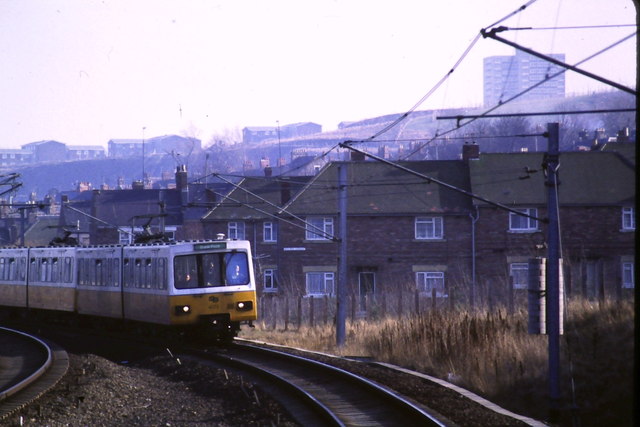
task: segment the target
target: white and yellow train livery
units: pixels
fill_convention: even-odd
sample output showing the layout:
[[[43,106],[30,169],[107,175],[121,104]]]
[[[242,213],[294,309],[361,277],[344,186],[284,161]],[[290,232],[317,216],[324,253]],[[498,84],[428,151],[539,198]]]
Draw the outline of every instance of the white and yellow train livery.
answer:
[[[249,241],[221,240],[177,242],[145,245],[29,248],[0,248],[0,307],[58,312],[72,312],[78,315],[125,320],[189,331],[207,331],[224,338],[235,336],[243,323],[250,323],[257,318],[256,293],[251,251]]]

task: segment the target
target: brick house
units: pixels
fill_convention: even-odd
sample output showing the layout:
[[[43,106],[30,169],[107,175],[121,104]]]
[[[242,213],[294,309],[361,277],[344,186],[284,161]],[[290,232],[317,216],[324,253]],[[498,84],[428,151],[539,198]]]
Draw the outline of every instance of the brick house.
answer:
[[[347,214],[348,290],[357,295],[379,295],[400,288],[417,291],[428,297],[434,290],[438,297],[455,297],[456,301],[506,302],[513,294],[526,295],[529,258],[546,255],[546,189],[542,169],[543,153],[480,154],[476,145],[465,151],[462,160],[401,162],[407,168],[512,208],[522,210],[540,220],[524,217],[490,205],[383,163],[366,161],[329,163],[306,183],[297,181],[288,201],[282,196],[278,177],[246,179],[238,185],[261,194],[283,209],[277,209],[239,189],[235,190],[203,219],[203,233],[210,238],[219,233],[252,240],[263,291],[319,296],[334,294],[340,245],[334,237],[339,235],[338,166],[347,167]],[[560,155],[560,220],[566,291],[592,297],[605,294],[621,296],[633,287],[635,220],[635,167],[617,152],[567,152]]]
[[[566,291],[592,297],[608,294],[618,296],[633,285],[635,234],[635,169],[620,153],[591,151],[587,152],[565,152],[560,154],[559,184],[558,193],[560,208],[560,229]],[[500,293],[496,287],[510,283],[504,279],[512,277],[513,287],[527,291],[527,261],[529,257],[544,256],[546,252],[546,228],[545,223],[494,208],[476,200],[476,252],[478,285],[481,292],[491,289],[492,294]],[[547,218],[545,178],[542,169],[544,153],[484,154],[469,162],[472,191],[488,199],[526,212],[541,219]]]
[[[280,237],[282,227],[290,220],[278,218],[278,213],[284,205],[308,183],[311,177],[245,177],[226,194],[222,195],[219,201],[202,219],[202,237],[207,238],[214,238],[220,233],[230,238],[251,240],[258,276],[262,282],[261,289],[265,292],[275,292],[282,288],[282,272],[280,266],[289,249],[282,247],[284,240]]]
[[[471,204],[467,197],[378,162],[335,162],[327,165],[305,184],[298,178],[290,178],[290,193],[282,195],[282,178],[258,181],[245,181],[239,185],[260,188],[262,194],[270,194],[272,201],[284,208],[279,211],[271,206],[267,207],[280,218],[276,221],[241,204],[257,203],[257,199],[230,194],[225,204],[215,208],[205,218],[205,228],[211,236],[221,231],[235,238],[237,227],[245,230],[244,236],[254,243],[258,267],[269,292],[280,290],[297,294],[320,296],[335,293],[339,243],[332,238],[339,234],[337,176],[338,165],[348,167],[348,236],[349,292],[364,295],[383,291],[400,285],[412,288],[416,280],[420,281],[419,288],[428,293],[435,287],[439,295],[446,295],[445,276],[453,283],[460,284],[468,273],[469,259],[460,262],[460,254],[469,246],[470,232],[468,221]],[[411,163],[419,172],[468,188],[468,175],[463,161],[429,161]],[[277,227],[276,235],[264,232]],[[277,279],[275,285],[271,285],[271,275]],[[264,209],[265,203],[259,203],[260,209]]]
[[[97,190],[81,192],[78,196],[64,202],[61,209],[60,224],[63,229],[73,228],[83,235],[85,244],[103,244],[130,243],[135,235],[148,226],[152,233],[165,232],[170,238],[181,239],[199,239],[203,237],[201,233],[202,227],[193,227],[193,221],[199,222],[215,199],[215,193],[227,192],[229,185],[216,182],[207,185],[188,183],[186,167],[180,166],[175,173],[176,183],[172,188],[159,188],[149,189],[138,186],[124,190]]]

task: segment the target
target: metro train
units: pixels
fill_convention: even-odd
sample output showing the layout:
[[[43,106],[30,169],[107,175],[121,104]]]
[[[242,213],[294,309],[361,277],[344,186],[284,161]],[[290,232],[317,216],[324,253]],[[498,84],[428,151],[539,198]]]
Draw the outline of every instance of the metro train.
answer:
[[[241,324],[250,324],[257,318],[256,291],[250,243],[246,241],[221,239],[217,240],[170,242],[147,244],[97,246],[24,247],[0,248],[0,310],[55,315],[71,314],[81,318],[122,320],[136,324],[184,334],[191,333],[225,339],[236,336]]]

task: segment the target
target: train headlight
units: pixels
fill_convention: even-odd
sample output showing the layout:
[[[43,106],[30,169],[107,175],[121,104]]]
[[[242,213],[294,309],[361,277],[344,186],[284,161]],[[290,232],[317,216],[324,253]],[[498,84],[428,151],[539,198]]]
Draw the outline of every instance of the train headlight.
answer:
[[[180,306],[175,306],[175,314],[178,315],[188,315],[191,311],[191,309],[189,305],[178,305]]]
[[[240,301],[236,303],[236,309],[239,311],[249,311],[253,309],[253,302],[251,301]]]

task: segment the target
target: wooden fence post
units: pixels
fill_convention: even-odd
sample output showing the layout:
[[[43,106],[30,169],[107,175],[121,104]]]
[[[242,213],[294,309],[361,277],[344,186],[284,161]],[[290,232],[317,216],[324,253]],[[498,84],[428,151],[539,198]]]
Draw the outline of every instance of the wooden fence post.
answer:
[[[382,301],[381,314],[382,318],[385,318],[386,316],[387,307],[386,292],[383,292],[382,297]]]
[[[435,311],[437,308],[437,293],[435,288],[432,288],[431,296],[432,298],[432,311]]]
[[[324,300],[324,310],[323,319],[325,326],[328,322],[328,318],[329,304],[329,299],[328,295],[325,295]]]
[[[289,318],[289,300],[288,296],[285,296],[285,305],[284,324],[284,330],[286,331],[288,330]]]
[[[418,314],[420,313],[420,294],[418,290],[416,290],[414,295],[415,309],[415,313]]]
[[[314,297],[311,295],[309,298],[309,304],[310,308],[309,309],[309,313],[310,317],[309,322],[310,327],[313,327],[314,325],[314,310],[315,306],[314,301]]]
[[[514,283],[513,276],[510,276],[508,294],[508,310],[511,315],[514,311],[514,303],[515,305],[514,296]]]
[[[351,296],[351,316],[352,322],[355,322],[356,318],[356,299],[355,294],[352,293]]]
[[[278,298],[275,297],[271,298],[272,302],[272,329],[275,331],[277,328],[277,299]]]
[[[303,316],[302,309],[302,296],[298,296],[297,304],[297,308],[298,330],[301,328],[302,324],[302,314]]]

